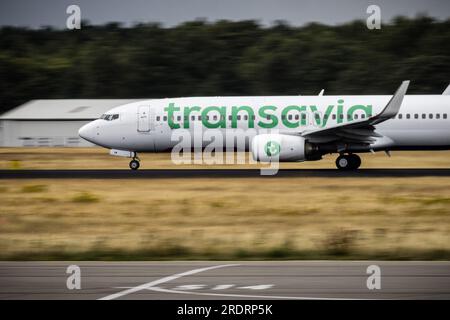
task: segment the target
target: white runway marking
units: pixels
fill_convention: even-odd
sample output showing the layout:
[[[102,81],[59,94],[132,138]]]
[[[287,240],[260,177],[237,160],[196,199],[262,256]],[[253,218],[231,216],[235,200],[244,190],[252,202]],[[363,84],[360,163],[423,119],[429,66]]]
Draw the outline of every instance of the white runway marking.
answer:
[[[226,267],[234,266],[238,266],[238,264],[227,264],[225,265],[220,265],[202,268],[196,269],[173,275],[162,278],[148,283],[115,293],[99,299],[97,300],[112,300],[130,294],[138,292],[138,291],[150,289],[154,286],[174,280],[182,277],[210,270]]]
[[[216,286],[211,289],[213,290],[225,290],[233,287],[235,285],[233,284],[222,284],[220,285],[216,285]]]
[[[266,285],[257,285],[249,286],[237,287],[238,289],[242,289],[259,290],[263,290],[268,289],[273,287],[273,284],[268,284]]]
[[[272,284],[256,285],[237,287],[233,284],[227,284],[223,285],[217,285],[214,287],[210,289],[213,290],[222,290],[229,289],[233,287],[235,287],[238,289],[259,290],[263,290],[271,288],[275,285]],[[188,284],[186,285],[181,285],[174,288],[171,290],[179,291],[177,290],[187,291],[192,290],[205,289],[207,285],[205,284]]]
[[[212,296],[227,297],[248,298],[268,299],[301,300],[372,300],[370,299],[346,298],[340,298],[318,297],[304,297],[286,296],[264,295],[255,295],[237,294],[215,293],[196,292],[190,291],[182,291],[166,289],[158,287],[147,287],[146,290],[150,290],[159,292],[177,294],[186,294],[193,295]]]
[[[181,285],[173,289],[176,290],[195,290],[204,288],[207,285],[201,284],[195,284],[191,285]]]

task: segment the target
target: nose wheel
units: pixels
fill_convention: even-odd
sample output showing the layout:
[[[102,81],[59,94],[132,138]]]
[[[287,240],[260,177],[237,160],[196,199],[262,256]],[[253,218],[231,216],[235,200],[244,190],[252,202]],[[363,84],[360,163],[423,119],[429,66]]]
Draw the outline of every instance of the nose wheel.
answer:
[[[358,155],[354,154],[348,154],[346,155],[340,155],[336,160],[336,165],[339,170],[354,170],[358,169],[361,164],[361,159]]]
[[[137,170],[140,166],[140,162],[136,159],[134,159],[130,161],[129,165],[130,169],[135,170]]]

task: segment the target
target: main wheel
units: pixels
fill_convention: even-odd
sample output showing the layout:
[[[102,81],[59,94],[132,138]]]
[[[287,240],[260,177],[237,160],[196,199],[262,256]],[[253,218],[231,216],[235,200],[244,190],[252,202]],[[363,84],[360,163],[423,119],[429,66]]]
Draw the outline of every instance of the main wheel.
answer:
[[[361,163],[361,158],[356,154],[350,154],[349,156],[351,164],[351,169],[354,170],[358,169],[360,167]]]
[[[135,170],[137,170],[140,166],[140,164],[138,160],[133,159],[133,160],[130,161],[129,165],[130,169]]]
[[[343,170],[349,170],[351,166],[351,162],[349,156],[347,155],[340,155],[336,160],[336,162],[335,162],[338,169]]]
[[[359,156],[355,154],[351,154],[347,155],[340,155],[336,160],[336,165],[338,169],[343,170],[354,170],[358,169],[361,164],[361,160]]]

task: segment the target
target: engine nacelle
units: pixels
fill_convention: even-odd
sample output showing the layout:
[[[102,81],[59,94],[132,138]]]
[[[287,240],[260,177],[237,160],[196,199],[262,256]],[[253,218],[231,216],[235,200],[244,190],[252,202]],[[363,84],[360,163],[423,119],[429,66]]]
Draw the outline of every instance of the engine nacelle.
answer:
[[[305,138],[299,136],[282,134],[262,134],[254,137],[252,143],[251,149],[253,158],[256,161],[269,162],[291,162],[308,160],[308,157],[313,154],[313,146],[305,140]]]

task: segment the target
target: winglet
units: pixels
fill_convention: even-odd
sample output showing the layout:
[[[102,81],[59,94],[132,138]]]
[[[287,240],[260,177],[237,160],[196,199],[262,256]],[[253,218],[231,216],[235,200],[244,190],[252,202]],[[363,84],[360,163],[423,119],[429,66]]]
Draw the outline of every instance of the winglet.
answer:
[[[449,84],[442,94],[443,95],[450,95],[450,84]]]
[[[346,132],[345,128],[346,129],[362,129],[368,131],[367,133],[361,132],[357,134],[367,137],[376,136],[373,132],[374,128],[373,125],[377,124],[392,118],[398,113],[404,97],[408,88],[410,81],[403,81],[402,83],[395,93],[381,112],[367,119],[351,122],[343,123],[333,126],[311,130],[306,130],[301,132],[301,136],[306,137],[319,134],[326,135],[328,134],[337,136],[336,131],[340,130],[340,138],[342,138],[342,133],[347,134],[352,132]]]
[[[373,125],[389,119],[395,117],[399,110],[409,85],[410,81],[408,80],[402,82],[402,83],[381,113],[373,117],[373,121],[370,123]]]
[[[318,95],[319,96],[323,96],[324,92],[324,89],[322,89]]]

